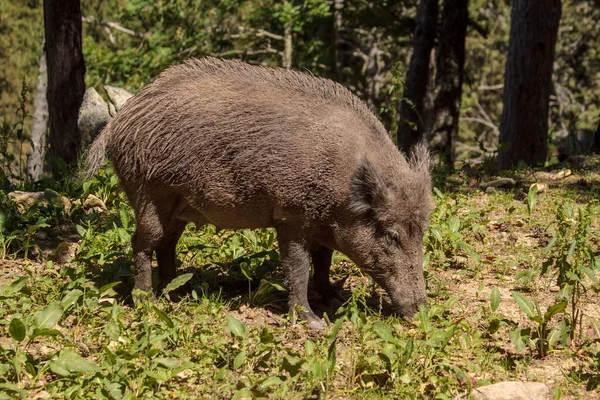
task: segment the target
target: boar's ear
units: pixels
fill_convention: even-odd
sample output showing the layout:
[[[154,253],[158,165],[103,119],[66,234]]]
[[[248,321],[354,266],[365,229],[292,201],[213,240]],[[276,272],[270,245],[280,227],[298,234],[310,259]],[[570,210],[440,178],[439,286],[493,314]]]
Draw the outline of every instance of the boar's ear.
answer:
[[[373,165],[367,159],[363,159],[360,163],[352,178],[350,185],[350,207],[351,211],[357,214],[364,214],[375,208],[385,205],[389,194],[387,187],[380,177]]]
[[[425,178],[430,179],[430,166],[431,164],[429,151],[424,143],[418,143],[413,149],[410,156],[409,160],[409,164],[412,170],[419,173],[424,174]]]

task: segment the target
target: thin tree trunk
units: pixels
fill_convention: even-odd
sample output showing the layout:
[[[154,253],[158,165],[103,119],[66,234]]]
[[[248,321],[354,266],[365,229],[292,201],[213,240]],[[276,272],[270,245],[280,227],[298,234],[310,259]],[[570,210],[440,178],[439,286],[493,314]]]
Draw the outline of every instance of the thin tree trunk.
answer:
[[[594,138],[591,150],[594,153],[600,153],[600,114],[597,128],[594,134]]]
[[[85,66],[82,51],[82,24],[79,0],[44,0],[45,47],[48,71],[48,92],[47,96],[49,113],[49,136],[50,152],[53,157],[61,159],[69,166],[76,166],[82,143],[77,126],[78,112],[85,90]],[[55,174],[60,171],[60,166],[52,159],[52,169]]]
[[[437,62],[436,86],[438,91],[435,101],[435,120],[433,130],[434,139],[437,143],[437,148],[450,166],[454,166],[456,142],[459,125],[459,116],[461,100],[465,58],[465,42],[468,20],[468,0],[444,0],[442,16],[442,26],[440,34]]]
[[[399,111],[398,134],[398,144],[401,150],[409,151],[411,147],[424,139],[426,131],[423,118],[424,104],[428,86],[430,73],[430,57],[435,41],[437,25],[438,8],[438,0],[420,0],[417,15],[417,25],[413,42],[413,50],[406,77],[406,85],[401,102]]]
[[[500,144],[509,144],[508,150],[498,154],[498,165],[500,169],[507,169],[517,165],[521,161],[530,166],[543,165],[547,156],[547,150],[549,99],[552,88],[552,76],[556,39],[561,13],[561,0],[512,0],[511,24],[508,55],[505,75],[504,104],[500,128]]]
[[[334,0],[333,3],[334,32],[334,45],[335,69],[335,73],[339,81],[340,77],[341,78],[344,66],[344,63],[342,57],[342,40],[343,18],[343,11],[345,0]]]
[[[292,69],[293,51],[293,44],[292,29],[291,25],[285,26],[284,35],[284,51],[283,64],[284,68],[288,69]]]
[[[47,68],[46,57],[43,44],[39,64],[39,69],[34,105],[33,122],[32,126],[31,137],[33,148],[29,157],[28,172],[31,178],[36,181],[41,178],[43,171],[43,164],[46,148],[46,139],[48,116],[48,106],[46,94],[47,92]]]

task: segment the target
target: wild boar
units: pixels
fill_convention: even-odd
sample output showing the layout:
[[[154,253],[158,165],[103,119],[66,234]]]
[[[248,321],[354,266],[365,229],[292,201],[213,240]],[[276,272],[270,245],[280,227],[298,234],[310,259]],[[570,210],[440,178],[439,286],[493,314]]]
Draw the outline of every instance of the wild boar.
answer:
[[[297,71],[252,66],[242,62],[204,58],[189,60],[166,70],[154,81],[129,100],[93,143],[87,159],[89,177],[98,170],[106,153],[134,210],[137,224],[132,243],[135,266],[135,288],[151,291],[151,258],[156,251],[159,279],[163,286],[176,277],[175,246],[188,221],[200,226],[208,223],[227,229],[274,227],[277,233],[292,315],[297,315],[313,328],[323,328],[325,323],[311,311],[307,296],[311,259],[314,267],[313,286],[326,301],[336,295],[329,279],[332,250],[343,252],[385,289],[396,312],[405,317],[411,317],[426,300],[425,285],[422,267],[424,234],[431,208],[428,152],[419,145],[408,161],[403,157],[378,119],[363,102],[340,84]]]

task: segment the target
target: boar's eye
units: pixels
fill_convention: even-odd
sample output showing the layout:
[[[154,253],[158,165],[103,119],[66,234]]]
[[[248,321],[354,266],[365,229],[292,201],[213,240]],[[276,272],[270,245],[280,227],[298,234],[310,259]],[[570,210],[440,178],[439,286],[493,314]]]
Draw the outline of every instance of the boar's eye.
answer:
[[[400,245],[401,245],[400,238],[398,232],[389,230],[387,233],[387,235],[390,240],[393,244]]]

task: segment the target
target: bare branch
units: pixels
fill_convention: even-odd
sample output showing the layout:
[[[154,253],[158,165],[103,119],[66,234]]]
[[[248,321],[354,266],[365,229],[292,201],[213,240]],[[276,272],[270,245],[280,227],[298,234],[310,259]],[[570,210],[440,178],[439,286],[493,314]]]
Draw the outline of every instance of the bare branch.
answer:
[[[499,90],[504,88],[504,84],[499,84],[495,85],[489,85],[491,86],[486,85],[482,85],[478,87],[478,90],[484,91],[487,90]]]
[[[211,54],[215,57],[225,57],[233,55],[248,55],[271,54],[277,54],[282,56],[282,52],[276,50],[272,48],[265,48],[267,49],[253,50],[230,50],[218,53]]]
[[[476,122],[484,125],[487,126],[496,132],[499,132],[499,130],[497,126],[496,126],[492,123],[484,119],[475,117],[461,117],[460,120],[463,121],[472,122]]]
[[[136,32],[127,28],[126,28],[119,24],[114,22],[107,22],[96,20],[96,18],[92,16],[82,16],[82,21],[88,23],[97,24],[107,29],[107,28],[114,29],[127,34],[134,37],[143,38],[145,35],[145,33]]]
[[[474,20],[470,18],[468,18],[468,26],[472,27],[472,28],[484,38],[487,38],[488,34],[487,30],[477,22]]]

